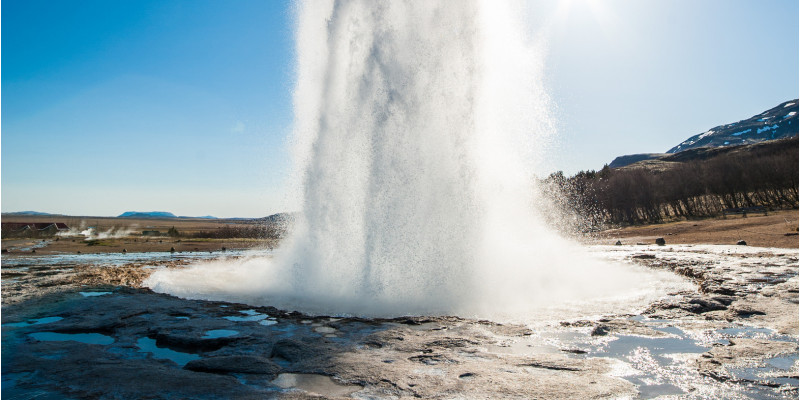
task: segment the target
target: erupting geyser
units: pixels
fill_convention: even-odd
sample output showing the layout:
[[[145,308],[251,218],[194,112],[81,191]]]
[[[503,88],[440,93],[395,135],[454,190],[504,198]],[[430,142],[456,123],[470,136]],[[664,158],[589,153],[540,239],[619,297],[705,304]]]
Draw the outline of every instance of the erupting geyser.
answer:
[[[586,251],[548,231],[536,215],[531,175],[550,132],[547,97],[541,86],[541,58],[522,24],[526,10],[497,2],[450,1],[386,2],[360,1],[315,1],[299,4],[297,27],[297,82],[295,92],[295,140],[304,198],[302,215],[275,258],[211,262],[186,269],[155,272],[147,282],[153,289],[185,297],[233,300],[319,314],[380,316],[442,314],[510,320],[530,320],[555,312],[563,319],[567,309],[585,315],[634,306],[663,294],[667,287],[682,284],[674,275],[594,260]]]

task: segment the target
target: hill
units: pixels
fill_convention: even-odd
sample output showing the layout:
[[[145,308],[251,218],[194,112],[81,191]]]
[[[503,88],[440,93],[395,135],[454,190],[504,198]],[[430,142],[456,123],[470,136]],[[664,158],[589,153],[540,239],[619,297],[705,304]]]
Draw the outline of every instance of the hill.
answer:
[[[734,145],[749,144],[794,136],[798,135],[798,99],[784,102],[771,109],[747,119],[725,125],[718,126],[700,134],[695,135],[667,151],[667,153],[676,153],[690,149],[701,147],[720,147]]]
[[[2,215],[15,216],[59,216],[62,214],[55,214],[43,212],[31,211],[21,211],[17,212],[12,212],[2,213]]]
[[[117,217],[119,218],[178,218],[177,216],[170,212],[159,211],[143,212],[132,211],[127,211]]]
[[[607,165],[611,168],[620,168],[635,164],[641,167],[660,165],[660,161],[669,160],[675,161],[697,159],[704,159],[717,153],[710,149],[732,147],[798,136],[798,99],[784,102],[773,108],[748,119],[717,127],[691,137],[664,153],[644,153],[619,156]],[[684,154],[678,158],[670,158],[670,155]]]

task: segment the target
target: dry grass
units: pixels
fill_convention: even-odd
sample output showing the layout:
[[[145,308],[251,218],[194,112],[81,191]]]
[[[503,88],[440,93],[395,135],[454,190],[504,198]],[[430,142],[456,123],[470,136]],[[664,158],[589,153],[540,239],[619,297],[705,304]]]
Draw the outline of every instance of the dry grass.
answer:
[[[653,244],[655,239],[659,237],[665,238],[667,244],[735,244],[740,240],[745,240],[749,246],[763,247],[798,248],[798,210],[786,210],[784,211],[769,212],[766,217],[762,214],[750,215],[746,217],[738,216],[729,216],[725,218],[716,218],[627,227],[618,229],[611,229],[599,233],[595,239],[599,244],[614,244],[618,239],[624,244],[646,243]]]

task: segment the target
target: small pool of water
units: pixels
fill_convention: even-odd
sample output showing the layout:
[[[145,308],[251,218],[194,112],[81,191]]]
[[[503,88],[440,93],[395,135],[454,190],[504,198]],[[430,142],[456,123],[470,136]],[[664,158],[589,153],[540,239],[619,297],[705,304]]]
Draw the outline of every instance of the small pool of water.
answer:
[[[200,356],[196,354],[180,352],[166,348],[158,347],[155,340],[147,337],[144,337],[137,340],[136,345],[142,352],[151,353],[153,358],[170,360],[181,366],[181,367],[185,365],[189,362],[200,358]]]
[[[92,291],[88,292],[78,292],[84,297],[94,297],[107,295],[112,294],[112,292],[106,291]]]
[[[326,326],[318,326],[313,329],[316,333],[331,334],[332,334],[338,331],[334,328]]]
[[[240,312],[244,316],[227,316],[223,317],[224,319],[235,322],[261,321],[267,319],[269,316],[265,314],[259,313],[254,310],[245,310]]]
[[[283,373],[271,382],[272,384],[284,389],[299,389],[307,392],[329,397],[346,397],[364,388],[358,385],[347,385],[336,383],[334,380],[327,376],[315,374],[305,374]]]
[[[204,336],[202,336],[202,339],[210,339],[228,337],[233,336],[238,334],[240,332],[233,330],[226,330],[222,329],[220,330],[212,330],[206,331]]]
[[[114,343],[115,339],[109,336],[97,333],[82,333],[68,334],[52,332],[37,332],[27,335],[39,341],[75,341],[88,344],[108,345]]]
[[[44,318],[34,319],[26,321],[13,323],[4,324],[1,326],[12,327],[23,327],[33,325],[37,325],[50,323],[59,321],[63,319],[62,317],[46,317]]]

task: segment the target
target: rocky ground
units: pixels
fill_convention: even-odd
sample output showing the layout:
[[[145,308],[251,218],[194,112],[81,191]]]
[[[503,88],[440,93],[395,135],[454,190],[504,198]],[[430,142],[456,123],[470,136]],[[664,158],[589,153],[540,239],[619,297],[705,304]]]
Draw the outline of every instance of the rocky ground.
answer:
[[[274,248],[277,244],[277,240],[265,239],[225,239],[197,238],[193,239],[161,237],[148,238],[131,236],[127,237],[87,240],[83,238],[64,238],[54,237],[42,239],[23,238],[2,240],[2,248],[3,254],[17,257],[51,255],[78,254],[132,253],[155,252],[194,253],[199,252],[218,252],[239,249],[261,249]]]
[[[2,274],[2,395],[9,398],[442,398],[537,398],[560,399],[589,398],[796,398],[798,394],[798,256],[795,250],[758,249],[745,246],[634,246],[601,246],[594,250],[613,259],[672,270],[696,283],[698,290],[670,294],[637,315],[608,315],[598,319],[558,321],[533,327],[448,317],[374,319],[311,317],[267,307],[184,299],[151,292],[140,283],[155,268],[180,268],[191,260],[156,261],[118,265],[17,265],[4,259]]]

